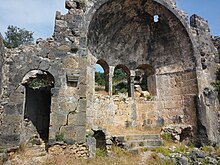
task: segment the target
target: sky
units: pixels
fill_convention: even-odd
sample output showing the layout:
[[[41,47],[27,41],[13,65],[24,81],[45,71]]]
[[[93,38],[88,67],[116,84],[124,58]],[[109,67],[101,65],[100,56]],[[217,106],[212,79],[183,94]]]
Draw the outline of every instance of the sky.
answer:
[[[45,39],[51,36],[52,36],[54,28],[55,16],[56,11],[61,11],[64,15],[67,11],[64,6],[65,6],[65,0],[0,0],[0,31],[3,36],[4,36],[4,34],[7,30],[8,25],[12,25],[16,26],[20,28],[24,28],[35,33],[34,34],[33,36],[35,39],[39,38],[43,38]]]
[[[8,25],[12,25],[16,26],[20,28],[24,28],[30,31],[34,32],[34,39],[40,38],[44,38],[45,39],[53,35],[55,15],[56,11],[61,11],[62,14],[64,14],[68,11],[64,8],[65,0],[1,0],[0,7],[0,31],[3,36],[7,29]],[[182,9],[191,15],[195,13],[199,15],[208,20],[212,35],[220,35],[220,18],[219,20],[220,12],[219,8],[220,4],[220,0],[177,0],[177,4],[178,8]]]
[[[220,12],[220,0],[177,0],[177,6],[184,11],[186,11],[189,15],[190,17],[192,14],[196,14],[208,20],[209,25],[211,32],[212,35],[215,36],[220,36],[220,18],[219,20]]]

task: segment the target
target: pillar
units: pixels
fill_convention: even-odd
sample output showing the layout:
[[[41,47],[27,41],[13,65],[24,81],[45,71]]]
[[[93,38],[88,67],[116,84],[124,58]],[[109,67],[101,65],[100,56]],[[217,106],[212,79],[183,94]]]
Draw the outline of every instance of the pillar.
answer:
[[[128,80],[129,86],[129,93],[128,94],[130,98],[131,96],[134,100],[134,86],[135,72],[136,71],[132,70],[130,72],[129,82]]]
[[[108,77],[108,81],[107,79],[108,83],[108,90],[109,96],[112,96],[112,90],[113,86],[112,79],[114,75],[114,71],[115,67],[113,66],[109,66],[109,73],[107,77]]]

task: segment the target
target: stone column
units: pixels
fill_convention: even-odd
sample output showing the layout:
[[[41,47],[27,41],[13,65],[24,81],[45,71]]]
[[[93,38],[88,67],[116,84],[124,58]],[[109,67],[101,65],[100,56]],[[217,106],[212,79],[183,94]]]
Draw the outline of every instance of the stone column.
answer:
[[[108,79],[108,86],[109,84],[108,89],[109,96],[112,96],[112,88],[113,86],[112,79],[114,75],[114,68],[116,67],[112,66],[109,66],[109,70]]]
[[[131,103],[132,108],[131,117],[131,124],[132,122],[131,126],[133,127],[136,127],[137,125],[137,109],[136,104],[134,98],[134,84],[135,74],[135,70],[131,70],[130,72],[129,83],[129,97],[130,97],[132,98]]]
[[[133,98],[134,100],[134,84],[135,72],[136,71],[132,70],[130,72],[129,83],[128,81],[129,85],[129,91],[128,96]]]
[[[105,91],[108,92],[109,92],[109,72],[108,74],[105,70],[104,74],[105,82]]]

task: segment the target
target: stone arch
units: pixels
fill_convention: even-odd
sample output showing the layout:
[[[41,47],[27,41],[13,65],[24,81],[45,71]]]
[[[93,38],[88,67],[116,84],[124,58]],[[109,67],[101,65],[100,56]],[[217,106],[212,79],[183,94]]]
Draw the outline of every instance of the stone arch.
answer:
[[[114,89],[116,90],[112,90],[116,92],[117,94],[117,90],[122,92],[123,90],[123,94],[125,92],[126,94],[126,90],[128,92],[128,96],[131,97],[130,88],[130,71],[128,67],[122,64],[117,65],[114,69],[114,73],[113,80],[115,83],[113,86]],[[121,80],[117,80],[117,81],[116,83],[117,75],[118,74],[122,75],[121,78],[122,78]],[[118,70],[119,70],[119,72],[115,72]]]
[[[107,75],[109,72],[109,66],[107,62],[105,60],[101,59],[99,60],[95,63],[101,65],[104,70],[104,73],[105,71]]]
[[[172,13],[173,16],[174,14],[176,18],[177,16],[178,21],[183,25],[188,34],[193,45],[193,49],[195,54],[199,54],[199,52],[195,45],[196,45],[195,42],[194,38],[193,38],[189,28],[187,24],[187,20],[182,18],[182,16],[172,7],[166,2],[163,0],[150,0],[157,3],[163,6]],[[90,23],[91,22],[93,18],[95,13],[98,11],[100,7],[104,5],[104,4],[109,2],[113,0],[98,0],[100,1],[96,1],[92,7],[91,7],[89,11],[87,11],[85,17],[86,15],[86,17],[87,22],[85,22],[85,26],[88,30],[89,29]]]
[[[122,64],[120,64],[116,66],[115,69],[115,70],[120,69],[121,69],[128,75],[126,76],[130,76],[130,71],[128,67]]]
[[[107,62],[105,60],[101,59],[97,61],[96,64],[98,64],[102,67],[104,71],[104,75],[105,87],[105,91],[108,92],[109,92],[109,66]]]
[[[197,77],[196,72],[199,67],[200,62],[196,58],[199,53],[197,49],[185,18],[182,17],[177,10],[168,5],[164,0],[139,0],[135,1],[129,0],[99,0],[92,4],[90,10],[86,12],[85,16],[87,32],[87,48],[91,55],[98,59],[106,59],[110,67],[122,64],[128,68],[129,68],[129,82],[130,96],[133,97],[132,92],[134,85],[134,73],[137,68],[144,70],[146,67],[148,73],[153,79],[154,85],[151,92],[155,96],[153,101],[161,102],[162,101],[167,103],[162,108],[159,106],[154,106],[153,111],[160,110],[164,112],[172,111],[174,114],[180,109],[182,114],[193,114],[191,118],[186,122],[194,124],[195,104],[192,100],[197,91],[198,85],[196,81]],[[193,87],[185,81],[185,77],[189,77],[193,84]],[[186,99],[190,102],[190,107],[184,103]],[[168,117],[164,119],[167,123],[172,122]],[[158,21],[154,21],[154,16],[158,16]],[[175,95],[182,96],[184,93],[185,97],[175,97]],[[180,85],[183,81],[184,87]],[[131,111],[135,113],[135,108]],[[184,112],[186,108],[187,113]]]
[[[21,83],[25,88],[24,109],[24,126],[29,126],[27,125],[31,126],[25,130],[26,137],[30,137],[37,133],[38,133],[39,137],[45,142],[47,142],[49,137],[49,131],[51,103],[51,90],[54,86],[55,81],[53,75],[48,72],[49,71],[39,70],[31,70],[24,76],[22,81]]]
[[[91,53],[98,58],[102,58],[104,57],[110,61],[109,66],[122,63],[124,58],[128,57],[125,64],[131,69],[135,69],[135,65],[139,64],[149,63],[156,68],[166,65],[166,71],[169,66],[169,72],[173,70],[175,63],[175,69],[182,70],[191,69],[196,67],[196,61],[194,54],[198,53],[191,35],[188,29],[186,21],[182,19],[178,12],[171,8],[167,3],[162,0],[130,1],[121,0],[116,2],[115,0],[102,0],[95,2],[95,3],[85,16],[88,24],[88,47]],[[176,47],[171,51],[164,51],[161,56],[160,51],[172,49],[171,45],[176,44]],[[159,21],[155,24],[153,20],[155,15],[158,15]],[[124,43],[128,43],[128,47],[137,48],[134,50],[126,49]],[[134,34],[130,32],[129,29],[138,32]],[[112,33],[110,36],[104,37],[107,33]],[[133,22],[132,27],[134,28],[129,28],[131,22]],[[141,44],[134,42],[139,40]],[[129,56],[133,57],[129,61]],[[158,30],[161,32],[157,35]],[[112,30],[113,26],[116,30]],[[163,31],[167,31],[166,35]],[[137,36],[137,40],[133,38]],[[187,66],[183,64],[187,62]],[[142,37],[138,36],[140,33]],[[137,11],[135,7],[135,6],[137,6]],[[99,29],[103,29],[100,32]],[[159,51],[155,48],[159,48]],[[159,43],[159,46],[156,44]]]

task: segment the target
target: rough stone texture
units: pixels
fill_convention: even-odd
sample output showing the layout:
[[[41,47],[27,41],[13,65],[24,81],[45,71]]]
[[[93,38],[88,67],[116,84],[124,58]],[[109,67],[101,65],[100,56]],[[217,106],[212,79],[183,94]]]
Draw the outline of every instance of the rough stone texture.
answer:
[[[194,61],[192,44],[186,30],[179,20],[164,7],[157,3],[151,2],[150,1],[143,4],[139,1],[117,1],[117,7],[115,7],[116,3],[112,1],[113,2],[104,4],[94,15],[91,21],[88,32],[88,47],[92,54],[98,59],[102,59],[106,61],[108,65],[115,66],[122,64],[131,70],[137,68],[142,65],[147,64],[153,67],[158,74],[170,72],[176,72],[188,69],[193,69],[195,65]],[[159,15],[159,21],[155,23],[153,19],[154,15]]]
[[[181,141],[186,140],[191,140],[191,139],[193,136],[193,129],[191,125],[185,125],[177,124],[175,125],[169,125],[162,128],[161,134],[169,134],[171,135],[173,140]]]
[[[49,148],[49,151],[48,151],[50,155],[54,156],[59,155],[69,155],[77,157],[89,157],[89,152],[86,144],[76,144],[72,145],[60,144],[56,144]]]
[[[119,120],[123,126],[125,121],[131,122],[136,119],[136,125],[141,126],[147,123],[156,126],[156,121],[165,121],[165,123],[173,123],[176,117],[180,116],[184,116],[184,123],[190,123],[196,127],[196,119],[194,99],[197,93],[197,84],[195,68],[196,62],[193,54],[194,52],[191,40],[182,22],[178,20],[175,14],[173,15],[159,3],[149,1],[147,6],[138,2],[129,2],[119,1],[116,8],[116,2],[112,1],[109,3],[105,3],[97,12],[91,7],[90,12],[86,16],[91,21],[88,32],[88,47],[92,56],[93,54],[98,60],[101,59],[105,61],[109,67],[121,65],[125,66],[130,72],[141,66],[145,65],[147,70],[153,67],[154,81],[148,86],[154,86],[149,90],[154,91],[155,99],[153,103],[141,101],[139,104],[137,100],[132,107],[132,100],[126,102],[124,106],[121,104],[115,109],[123,115],[117,119],[118,114],[114,114],[115,108],[105,106],[111,100],[109,105],[117,105],[115,100],[107,99],[108,101],[100,101],[100,104],[96,102],[97,97],[94,98],[94,108],[91,106],[88,121],[91,125],[98,124],[91,121],[99,122],[97,120],[109,121],[100,118],[101,114],[109,114],[104,116],[117,125]],[[159,22],[154,22],[153,18],[156,12],[159,17]],[[111,112],[109,113],[103,113],[99,110],[104,108],[104,112]],[[95,13],[93,18],[90,17],[91,13]],[[118,22],[122,16],[124,21]],[[112,121],[112,114],[116,117]],[[111,123],[104,123],[105,126]],[[148,18],[148,23],[144,18]],[[132,6],[132,12],[129,10]],[[99,7],[101,4],[97,2]],[[147,108],[147,112],[143,111]],[[167,7],[168,5],[162,4]]]
[[[39,131],[35,128],[33,123],[26,121],[24,116],[25,108],[26,86],[21,84],[26,74],[33,70],[41,70],[50,73],[56,81],[51,89],[51,101],[49,131],[49,143],[62,137],[64,141],[82,143],[86,142],[86,128],[91,129],[98,127],[104,128],[109,125],[120,126],[160,127],[166,124],[191,124],[200,145],[209,143],[214,144],[220,144],[219,121],[219,103],[214,92],[210,90],[210,85],[215,79],[215,73],[219,66],[219,55],[212,42],[207,21],[194,14],[191,18],[190,27],[187,22],[187,15],[176,7],[175,0],[149,0],[145,1],[119,0],[90,0],[84,1],[66,0],[66,7],[69,12],[63,16],[60,12],[56,13],[54,36],[44,41],[39,39],[36,44],[23,46],[13,49],[4,49],[0,38],[0,101],[0,143],[9,147],[18,145],[22,142],[26,141]],[[114,69],[121,68],[127,73],[129,89],[128,96],[112,96],[112,80]],[[135,97],[135,69],[142,69],[146,73],[148,90],[152,97],[151,101]],[[96,63],[101,64],[105,71],[107,82],[108,96],[95,95],[95,69]]]
[[[216,60],[216,62],[220,63],[220,37],[219,36],[215,36],[211,38],[213,39],[212,40],[215,47],[217,48],[219,56],[217,56],[215,60]]]
[[[6,50],[5,57],[5,63],[3,67],[3,74],[1,104],[3,107],[3,117],[0,129],[1,131],[0,142],[9,145],[18,145],[20,142],[28,140],[33,134],[37,133],[31,123],[27,124],[25,120],[23,120],[24,107],[25,87],[21,85],[23,78],[29,71],[38,69],[39,70],[43,70],[51,73],[55,80],[55,83],[52,91],[49,135],[49,140],[56,139],[55,135],[64,133],[67,128],[72,128],[65,134],[64,138],[71,139],[81,142],[85,142],[85,123],[86,115],[85,110],[81,110],[80,103],[83,98],[79,98],[79,93],[82,76],[81,75],[83,69],[80,69],[78,65],[74,65],[76,60],[78,64],[82,59],[78,59],[77,55],[59,49],[60,43],[48,40],[49,41],[42,41],[35,45],[22,46],[13,50]],[[76,86],[72,86],[71,84],[67,84],[67,72],[78,73],[78,78]],[[72,125],[69,119],[70,115],[77,119]],[[73,57],[71,61],[68,61],[69,57]],[[81,131],[78,131],[79,126],[81,127]]]
[[[192,33],[197,42],[196,43],[197,47],[201,54],[197,57],[198,62],[197,73],[198,88],[199,87],[197,102],[197,116],[198,138],[198,142],[201,144],[214,144],[219,143],[220,138],[219,129],[219,102],[217,98],[217,95],[213,92],[210,84],[216,80],[216,74],[215,76],[216,70],[220,68],[218,63],[219,59],[218,53],[216,49],[213,44],[210,33],[210,28],[209,30],[208,22],[202,18],[196,15],[190,17],[190,22]],[[211,91],[208,94],[207,91]]]
[[[2,35],[0,33],[0,93],[1,95],[2,87],[2,67],[4,60],[3,62],[4,58],[4,48]]]

